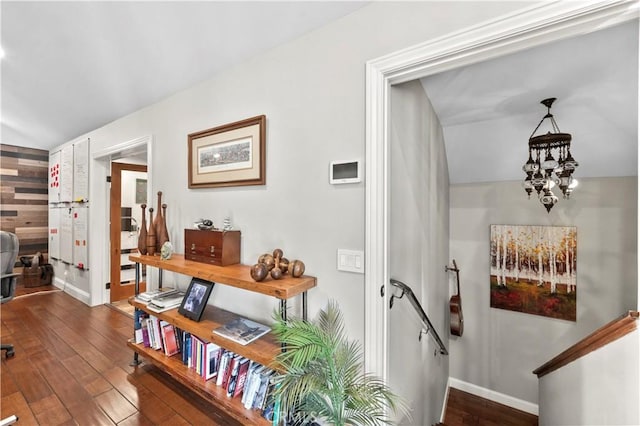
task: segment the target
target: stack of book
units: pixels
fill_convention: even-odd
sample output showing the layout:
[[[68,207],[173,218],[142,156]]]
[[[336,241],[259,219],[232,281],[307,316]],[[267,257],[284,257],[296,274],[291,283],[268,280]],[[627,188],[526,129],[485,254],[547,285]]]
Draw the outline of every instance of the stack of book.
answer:
[[[171,288],[162,288],[160,289],[141,293],[136,296],[136,301],[146,304],[147,308],[152,311],[158,313],[177,308],[180,306],[185,295],[185,292]]]

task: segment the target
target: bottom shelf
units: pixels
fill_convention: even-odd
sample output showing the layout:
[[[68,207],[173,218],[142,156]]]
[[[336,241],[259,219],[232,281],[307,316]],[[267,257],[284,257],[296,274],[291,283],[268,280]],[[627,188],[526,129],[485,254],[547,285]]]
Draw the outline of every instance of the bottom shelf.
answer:
[[[194,371],[185,366],[177,356],[169,357],[160,352],[129,341],[127,344],[130,348],[181,383],[187,386],[205,398],[206,400],[243,424],[260,425],[271,425],[271,422],[262,417],[260,411],[245,409],[239,397],[233,398],[227,396],[223,388],[216,385],[214,380],[205,381]]]

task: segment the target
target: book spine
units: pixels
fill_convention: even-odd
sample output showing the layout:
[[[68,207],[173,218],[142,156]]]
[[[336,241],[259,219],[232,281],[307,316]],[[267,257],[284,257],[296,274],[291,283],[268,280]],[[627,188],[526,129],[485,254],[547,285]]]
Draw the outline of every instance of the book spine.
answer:
[[[242,402],[245,408],[250,409],[252,408],[254,399],[260,384],[260,376],[261,372],[266,368],[260,364],[256,364],[254,368],[250,370],[244,392]]]
[[[224,374],[224,370],[225,370],[228,359],[228,356],[229,352],[225,350],[222,354],[221,357],[220,361],[218,365],[218,371],[216,379],[216,385],[221,387]]]
[[[237,378],[235,389],[232,396],[236,397],[240,396],[246,384],[246,380],[250,364],[249,360],[245,359],[240,365],[238,369],[238,373]]]
[[[254,399],[252,408],[257,409],[261,409],[265,399],[269,382],[271,371],[265,369],[260,375],[260,383],[256,395]]]
[[[226,390],[227,397],[233,396],[237,385],[238,376],[239,372],[239,367],[243,359],[239,358],[234,358],[231,371],[230,373]]]
[[[233,364],[233,362],[238,356],[234,354],[230,354],[228,362],[223,374],[222,382],[221,386],[226,390],[228,386],[229,377],[232,370]]]
[[[148,325],[146,319],[142,319],[142,331],[143,343],[144,347],[150,347],[151,345],[149,336],[149,332]]]

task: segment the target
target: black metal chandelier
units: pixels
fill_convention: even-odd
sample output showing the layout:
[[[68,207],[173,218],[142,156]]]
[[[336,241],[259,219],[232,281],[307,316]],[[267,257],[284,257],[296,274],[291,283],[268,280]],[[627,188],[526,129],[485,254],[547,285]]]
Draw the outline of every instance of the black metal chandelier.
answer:
[[[551,189],[557,185],[562,192],[563,198],[568,199],[571,193],[578,183],[572,176],[579,163],[572,157],[570,150],[571,134],[561,132],[553,116],[550,112],[551,107],[556,98],[549,98],[540,102],[547,107],[547,113],[538,124],[529,138],[529,158],[522,168],[526,175],[523,186],[529,197],[535,188],[541,202],[548,211],[558,202],[558,198]],[[553,130],[535,137],[535,134],[546,119],[550,121]]]

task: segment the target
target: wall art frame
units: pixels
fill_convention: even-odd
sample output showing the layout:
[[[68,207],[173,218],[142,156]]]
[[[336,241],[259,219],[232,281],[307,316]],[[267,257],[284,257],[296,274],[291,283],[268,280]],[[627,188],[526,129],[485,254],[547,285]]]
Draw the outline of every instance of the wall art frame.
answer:
[[[266,115],[260,115],[209,129],[189,134],[188,139],[188,185],[189,189],[239,186],[266,185]]]
[[[179,306],[178,311],[180,314],[194,321],[199,322],[201,319],[207,304],[209,298],[215,284],[214,282],[207,281],[196,278],[192,278],[188,288],[180,306]]]
[[[512,225],[491,225],[490,238],[490,307],[576,322],[578,265],[577,258],[577,228],[572,226]]]

